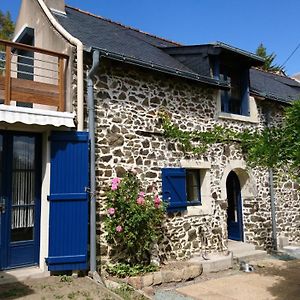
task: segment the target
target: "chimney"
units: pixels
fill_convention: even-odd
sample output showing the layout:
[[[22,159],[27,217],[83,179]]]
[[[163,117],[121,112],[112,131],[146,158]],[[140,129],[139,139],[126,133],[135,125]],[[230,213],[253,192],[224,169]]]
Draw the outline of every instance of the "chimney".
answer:
[[[44,2],[47,6],[48,8],[62,13],[65,14],[65,1],[63,0],[44,0]]]

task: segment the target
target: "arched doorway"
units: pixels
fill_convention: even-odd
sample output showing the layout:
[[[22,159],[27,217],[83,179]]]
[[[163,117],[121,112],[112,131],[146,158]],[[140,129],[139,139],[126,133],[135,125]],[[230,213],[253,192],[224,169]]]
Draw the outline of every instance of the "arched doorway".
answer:
[[[234,171],[231,171],[228,175],[226,182],[227,198],[228,203],[227,214],[228,239],[236,240],[239,241],[243,241],[243,221],[242,208],[241,189],[240,182],[238,177]]]

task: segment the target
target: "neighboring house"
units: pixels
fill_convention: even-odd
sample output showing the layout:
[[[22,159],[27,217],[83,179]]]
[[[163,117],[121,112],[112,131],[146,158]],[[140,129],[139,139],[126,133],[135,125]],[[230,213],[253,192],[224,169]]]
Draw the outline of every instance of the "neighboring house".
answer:
[[[44,87],[57,100],[50,102],[43,89],[34,101],[27,95],[21,102],[37,103],[32,107],[0,106],[3,144],[1,149],[7,158],[2,166],[3,187],[7,185],[8,205],[1,224],[1,269],[36,264],[42,269],[57,270],[87,269],[88,215],[86,192],[88,171],[87,160],[87,99],[93,99],[95,115],[95,133],[97,220],[97,254],[108,260],[112,254],[106,243],[99,221],[105,193],[112,177],[121,176],[126,170],[134,168],[141,172],[143,180],[147,185],[156,185],[165,200],[170,203],[163,241],[158,248],[162,259],[182,259],[208,251],[225,251],[229,239],[252,243],[262,248],[268,248],[271,244],[270,183],[268,171],[261,168],[248,169],[238,145],[212,145],[204,155],[183,154],[179,145],[163,137],[157,113],[161,110],[168,111],[180,128],[188,130],[207,130],[218,124],[238,130],[264,128],[268,119],[271,124],[281,121],[284,106],[300,97],[300,84],[289,78],[256,69],[263,63],[262,59],[251,53],[220,43],[190,46],[183,46],[65,5],[63,0],[24,0],[22,4],[16,26],[15,41],[46,49],[55,57],[63,53],[58,69],[45,70],[44,62],[29,64],[30,55],[20,54],[19,66],[25,75],[31,75],[26,80],[37,80],[36,66],[42,67],[40,75],[50,77],[51,85],[30,86],[30,96]],[[300,242],[299,186],[281,173],[275,184],[275,190],[278,236],[285,236],[292,242]],[[64,69],[65,79],[53,84],[52,79]],[[9,154],[13,148],[20,160],[19,165]],[[41,109],[37,104],[48,104],[47,109]],[[61,133],[52,132],[59,125]],[[18,46],[11,45],[14,54]],[[87,77],[91,68],[94,76]],[[17,88],[12,82],[11,91]],[[42,96],[48,100],[41,103]],[[32,254],[34,259],[26,260]]]
[[[300,73],[297,73],[293,75],[292,78],[298,81],[299,83],[300,81]]]

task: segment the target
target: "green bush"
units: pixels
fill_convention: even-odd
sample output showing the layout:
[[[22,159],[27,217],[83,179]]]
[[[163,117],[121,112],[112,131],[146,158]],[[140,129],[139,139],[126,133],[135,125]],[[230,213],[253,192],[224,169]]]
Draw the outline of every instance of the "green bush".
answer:
[[[138,264],[131,266],[125,263],[117,263],[119,264],[112,265],[108,265],[106,268],[107,272],[112,275],[122,278],[129,276],[136,276],[138,275],[156,271],[159,268],[156,266],[151,264],[146,266]]]
[[[112,179],[111,189],[107,194],[107,203],[106,201],[107,216],[104,222],[107,235],[107,241],[112,247],[113,252],[115,252],[115,261],[118,263],[124,263],[130,266],[139,265],[150,265],[151,250],[161,234],[161,226],[164,216],[165,206],[155,191],[146,194],[143,190],[141,182],[133,172],[127,172],[123,179],[116,178]]]

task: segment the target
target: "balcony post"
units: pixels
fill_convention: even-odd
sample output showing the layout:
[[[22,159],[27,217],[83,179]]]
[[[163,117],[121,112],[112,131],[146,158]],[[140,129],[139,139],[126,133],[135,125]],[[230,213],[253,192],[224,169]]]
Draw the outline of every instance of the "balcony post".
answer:
[[[5,71],[5,91],[4,104],[6,105],[10,105],[11,95],[11,48],[10,46],[6,46],[6,52]]]
[[[63,112],[64,110],[65,112],[65,84],[64,79],[65,81],[64,70],[64,59],[61,57],[59,57],[58,60],[58,80],[59,98],[59,103],[58,110]]]

